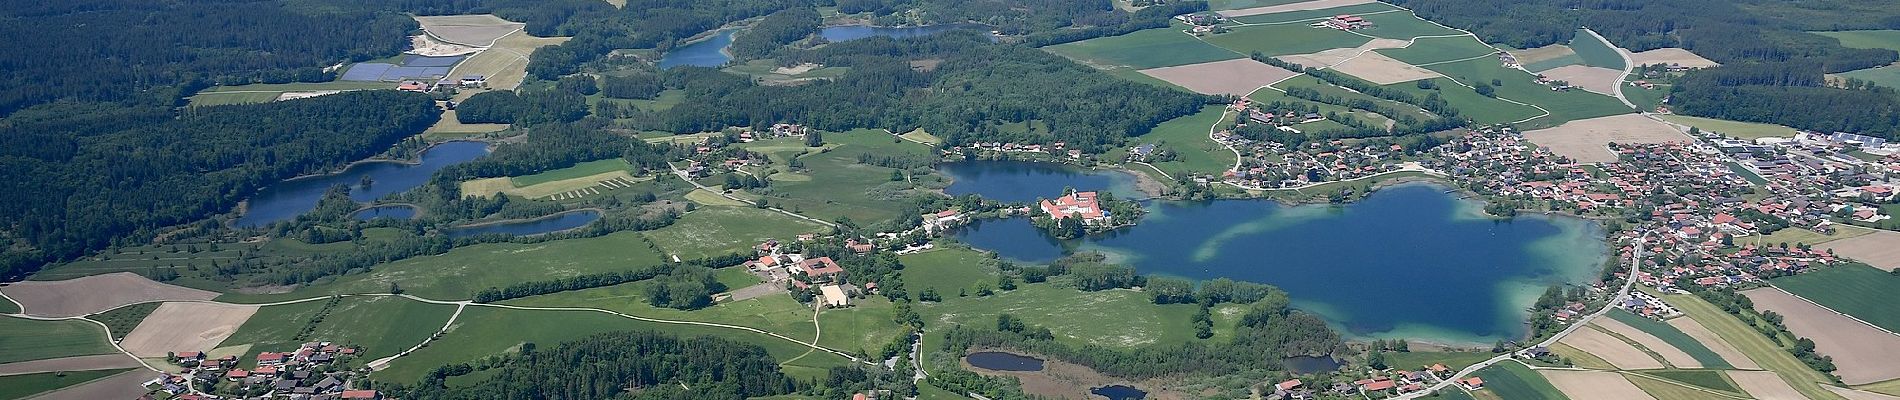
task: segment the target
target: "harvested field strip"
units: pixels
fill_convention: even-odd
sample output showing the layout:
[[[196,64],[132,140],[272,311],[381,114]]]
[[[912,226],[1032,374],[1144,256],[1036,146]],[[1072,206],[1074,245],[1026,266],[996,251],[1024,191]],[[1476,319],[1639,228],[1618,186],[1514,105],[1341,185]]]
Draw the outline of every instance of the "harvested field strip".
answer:
[[[115,352],[100,327],[91,322],[75,320],[46,321],[0,316],[0,363],[5,363],[111,353]]]
[[[257,310],[257,306],[233,305],[205,302],[167,302],[160,306],[121,342],[126,351],[143,358],[164,357],[170,351],[203,351],[212,349],[233,333]]]
[[[1778,375],[1769,371],[1729,371],[1728,373],[1732,380],[1751,396],[1757,399],[1766,400],[1800,400],[1805,398]]]
[[[1900,303],[1900,276],[1865,265],[1850,264],[1842,266],[1823,268],[1805,273],[1771,280],[1775,286],[1837,312],[1844,313],[1890,331],[1900,331],[1900,307],[1894,306]],[[1900,240],[1884,243],[1889,247],[1900,247]]]
[[[1586,371],[1542,370],[1541,374],[1568,397],[1575,399],[1612,399],[1625,400],[1654,399],[1654,398],[1630,382],[1619,373],[1604,371]]]
[[[1575,366],[1588,369],[1609,370],[1616,370],[1615,366],[1595,355],[1560,342],[1552,344],[1549,348],[1554,353],[1562,357],[1568,358]]]
[[[1649,395],[1658,399],[1673,400],[1741,400],[1747,398],[1740,395],[1713,392],[1681,383],[1664,380],[1637,373],[1629,373],[1623,375],[1627,380]]]
[[[731,199],[703,189],[696,189],[684,195],[686,199],[705,206],[746,206],[747,204],[739,201]]]
[[[1262,25],[1237,27],[1226,33],[1208,36],[1203,39],[1208,43],[1228,49],[1238,54],[1251,54],[1257,52],[1267,56],[1313,53],[1329,49],[1357,47],[1372,40],[1370,37],[1357,35],[1334,29],[1309,27],[1301,24],[1289,24],[1287,25]]]
[[[1654,355],[1659,357],[1671,367],[1691,369],[1702,368],[1701,363],[1695,358],[1655,336],[1649,333],[1614,319],[1603,318],[1591,322],[1594,326],[1622,339],[1637,345]]]
[[[1883,389],[1891,393],[1883,393],[1874,391],[1868,386],[1861,389],[1852,389],[1833,386],[1823,386],[1826,390],[1851,400],[1900,400],[1900,396],[1893,395],[1891,392],[1900,392],[1889,388]],[[1882,386],[1877,384],[1872,386]]]
[[[1638,375],[1643,375],[1656,377],[1712,390],[1725,392],[1738,396],[1742,395],[1742,391],[1723,371],[1713,370],[1658,370],[1632,373]]]
[[[1695,295],[1676,294],[1661,296],[1664,300],[1680,309],[1697,322],[1740,350],[1759,366],[1779,374],[1804,395],[1812,399],[1840,399],[1840,397],[1822,389],[1816,382],[1828,381],[1826,377],[1813,370],[1745,323]]]
[[[65,371],[77,371],[126,368],[138,368],[143,366],[135,359],[121,353],[104,354],[80,356],[46,359],[0,364],[0,376],[5,376]]]
[[[1739,369],[1756,370],[1760,368],[1754,361],[1726,341],[1692,318],[1679,317],[1667,321],[1670,325],[1681,331],[1721,357],[1727,364]]]
[[[1866,263],[1880,269],[1890,271],[1900,267],[1900,232],[1877,230],[1869,234],[1853,238],[1829,242],[1815,248],[1822,250],[1829,250],[1840,256]]]
[[[1444,62],[1479,57],[1497,52],[1497,50],[1470,36],[1455,36],[1451,37],[1432,37],[1415,39],[1410,46],[1398,49],[1381,49],[1376,51],[1397,60],[1416,65]],[[1489,63],[1497,64],[1495,59],[1486,59]]]
[[[1140,70],[1142,74],[1151,76],[1201,94],[1244,96],[1262,87],[1301,74],[1250,59],[1235,59],[1205,63]]]
[[[1636,114],[1618,115],[1569,121],[1557,127],[1524,132],[1525,138],[1538,145],[1549,148],[1552,152],[1585,163],[1615,162],[1617,156],[1606,147],[1610,143],[1661,143],[1687,141],[1691,139],[1672,127]]]
[[[1783,315],[1787,330],[1797,336],[1809,338],[1815,342],[1815,352],[1832,358],[1839,369],[1835,372],[1847,385],[1862,384],[1900,378],[1900,364],[1892,361],[1900,359],[1900,337],[1816,304],[1774,287],[1768,287],[1741,292],[1753,302],[1756,309],[1770,311]]]
[[[80,316],[109,310],[134,303],[170,300],[209,300],[219,294],[212,292],[159,283],[134,273],[123,272],[56,281],[29,281],[15,283],[0,289],[9,297],[18,302],[27,315],[57,317]]]
[[[1728,369],[1733,367],[1719,355],[1690,336],[1668,323],[1640,316],[1620,309],[1611,312],[1611,321],[1639,331],[1645,335],[1638,335],[1622,330],[1615,330],[1620,334],[1638,340],[1638,343],[1664,356],[1666,360],[1683,368],[1695,368],[1676,363],[1679,359],[1670,358],[1686,356],[1692,357],[1687,363],[1697,364],[1704,368]],[[1670,348],[1676,350],[1672,352],[1664,350],[1658,347]],[[1648,340],[1657,340],[1661,343],[1652,343]],[[1643,339],[1638,336],[1648,336],[1650,339]]]
[[[1619,369],[1627,370],[1660,369],[1665,366],[1642,350],[1607,333],[1594,329],[1587,328],[1578,330],[1560,342],[1590,353],[1602,358]]]
[[[621,158],[591,161],[579,163],[570,167],[551,170],[530,175],[510,178],[513,183],[520,187],[525,187],[540,184],[592,176],[608,172],[627,171],[633,168],[629,162]]]
[[[1490,392],[1500,398],[1512,400],[1563,400],[1569,398],[1541,375],[1522,364],[1514,361],[1506,361],[1478,371],[1476,375],[1484,380],[1485,388],[1479,393]]]

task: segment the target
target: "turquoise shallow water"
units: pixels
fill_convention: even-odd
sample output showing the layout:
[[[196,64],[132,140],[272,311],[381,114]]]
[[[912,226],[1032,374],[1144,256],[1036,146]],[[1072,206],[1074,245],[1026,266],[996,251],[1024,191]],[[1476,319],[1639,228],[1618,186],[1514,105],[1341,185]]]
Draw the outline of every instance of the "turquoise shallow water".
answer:
[[[1407,338],[1450,343],[1484,343],[1525,334],[1526,309],[1549,284],[1588,282],[1598,272],[1606,251],[1600,228],[1595,222],[1565,217],[1527,216],[1503,220],[1482,217],[1477,203],[1457,199],[1437,185],[1412,184],[1386,188],[1354,204],[1287,206],[1267,200],[1226,200],[1207,202],[1148,202],[1149,215],[1137,226],[1098,237],[1066,242],[1049,239],[1021,219],[989,221],[959,232],[960,240],[1023,262],[1045,262],[1077,250],[1104,252],[1144,273],[1200,279],[1226,278],[1272,284],[1289,291],[1296,307],[1319,314],[1354,337]],[[1018,182],[985,187],[997,173],[975,174],[967,170],[981,165],[952,165],[964,169],[957,183],[970,193],[1012,195],[1030,190]],[[1065,185],[1084,190],[1107,189],[1116,181],[1080,179],[1043,189],[1054,194]]]

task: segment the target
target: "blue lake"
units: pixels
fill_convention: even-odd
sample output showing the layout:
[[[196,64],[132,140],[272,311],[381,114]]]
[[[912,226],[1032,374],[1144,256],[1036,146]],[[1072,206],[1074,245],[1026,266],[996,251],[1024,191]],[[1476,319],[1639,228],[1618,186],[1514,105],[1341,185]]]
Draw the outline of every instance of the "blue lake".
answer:
[[[724,29],[716,32],[712,37],[677,47],[665,53],[657,66],[662,69],[668,69],[681,66],[720,67],[731,61],[731,56],[726,52],[737,29]]]
[[[380,218],[407,219],[414,219],[419,213],[419,209],[413,205],[403,204],[393,204],[372,207],[357,211],[351,214],[352,218],[366,221]]]
[[[519,236],[534,235],[562,231],[586,226],[602,216],[599,211],[589,209],[564,212],[540,218],[506,221],[451,228],[444,232],[450,237],[461,237],[497,233]]]
[[[1146,392],[1134,387],[1125,385],[1110,385],[1090,389],[1091,394],[1104,397],[1110,400],[1140,400],[1145,398]]]
[[[247,200],[245,212],[235,223],[240,227],[257,227],[292,219],[314,209],[321,197],[333,186],[345,186],[350,188],[350,198],[360,202],[367,202],[412,189],[426,183],[435,172],[445,167],[474,160],[488,154],[489,150],[487,143],[468,141],[451,141],[432,146],[421,154],[419,164],[391,161],[378,161],[355,163],[339,173],[286,180],[266,187]],[[364,187],[360,184],[365,176],[370,177],[370,185]]]
[[[1019,262],[1043,263],[1075,251],[1100,251],[1140,272],[1201,280],[1221,277],[1276,285],[1288,291],[1296,307],[1320,315],[1356,338],[1407,338],[1463,344],[1483,344],[1502,338],[1517,338],[1526,332],[1526,309],[1549,284],[1582,284],[1597,275],[1606,250],[1598,224],[1576,218],[1529,216],[1501,220],[1483,217],[1479,203],[1457,199],[1440,185],[1410,184],[1385,188],[1356,203],[1341,206],[1323,205],[1286,206],[1269,200],[1220,200],[1208,202],[1150,201],[1144,205],[1149,213],[1138,225],[1100,236],[1066,242],[1050,239],[1021,218],[982,222],[958,233],[959,240]],[[1095,177],[1062,182],[1022,183],[1021,165],[999,165],[979,174],[985,163],[952,163],[964,192],[1020,198],[1031,192],[1051,197],[1067,185],[1083,190],[1108,188]]]

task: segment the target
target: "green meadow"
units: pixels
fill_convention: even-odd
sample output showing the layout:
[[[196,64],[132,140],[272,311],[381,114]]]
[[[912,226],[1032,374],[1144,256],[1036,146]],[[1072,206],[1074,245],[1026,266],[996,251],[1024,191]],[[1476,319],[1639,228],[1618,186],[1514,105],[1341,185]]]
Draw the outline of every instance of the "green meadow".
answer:
[[[286,294],[268,295],[227,294],[220,297],[221,301],[244,302],[263,302],[302,298],[323,294],[386,293],[393,282],[407,294],[442,300],[468,299],[480,290],[523,282],[549,280],[596,273],[632,270],[662,262],[661,252],[637,232],[617,232],[606,236],[535,243],[487,243],[457,248],[441,255],[417,257],[374,266],[370,271],[322,279]]]
[[[1626,67],[1624,60],[1617,50],[1610,44],[1598,39],[1584,30],[1579,28],[1569,46],[1582,60],[1584,64],[1589,66],[1607,68],[1620,71]]]
[[[1887,66],[1851,71],[1834,74],[1842,77],[1862,80],[1872,82],[1876,84],[1893,88],[1900,88],[1900,66],[1892,65]]]
[[[1734,368],[1720,356],[1707,347],[1668,323],[1640,316],[1618,308],[1609,313],[1609,317],[1615,320],[1631,326],[1651,335],[1655,336],[1670,345],[1690,355],[1705,368],[1718,369]]]
[[[1143,30],[1119,36],[1098,38],[1044,47],[1043,49],[1083,63],[1099,67],[1126,66],[1138,69],[1145,69],[1217,61],[1240,58],[1245,56],[1203,42],[1183,31],[1187,25],[1176,22],[1169,27]]]
[[[1893,306],[1900,303],[1900,277],[1863,264],[1854,263],[1842,266],[1821,268],[1814,271],[1770,280],[1777,287],[1838,312],[1844,313],[1885,329],[1892,331],[1900,330],[1900,307]]]
[[[1211,105],[1203,108],[1200,112],[1166,121],[1155,127],[1150,133],[1133,138],[1130,145],[1157,144],[1173,151],[1177,155],[1174,160],[1152,163],[1158,168],[1174,176],[1189,174],[1208,174],[1217,175],[1232,167],[1237,159],[1236,153],[1209,138],[1209,129],[1224,118],[1225,107],[1221,105]]]
[[[19,305],[6,298],[0,298],[0,314],[5,314],[18,313],[20,310]]]
[[[1359,30],[1358,32],[1376,37],[1403,40],[1424,36],[1460,35],[1465,33],[1435,23],[1418,18],[1409,12],[1401,11],[1374,14],[1361,16],[1374,24],[1373,28]],[[1382,5],[1385,3],[1368,3]]]
[[[516,187],[521,187],[550,182],[578,178],[616,171],[624,171],[631,170],[631,165],[625,159],[617,158],[585,162],[570,167],[552,170],[530,175],[510,178],[512,182]]]
[[[292,351],[305,342],[326,341],[348,346],[361,346],[361,352],[355,361],[359,364],[397,354],[429,338],[448,321],[457,306],[427,303],[394,296],[346,297],[338,299],[334,306],[325,300],[262,307],[218,347],[251,344],[249,352]],[[254,362],[253,358],[245,357],[244,363]]]
[[[894,304],[883,296],[866,296],[864,299],[855,299],[850,307],[823,310],[818,317],[820,325],[823,329],[818,342],[821,346],[859,354],[862,358],[866,355],[875,360],[885,345],[893,342],[906,331],[894,322]]]
[[[1231,32],[1207,36],[1205,40],[1209,43],[1242,54],[1252,54],[1257,52],[1267,56],[1313,53],[1336,48],[1352,48],[1369,42],[1371,38],[1333,29],[1315,28],[1302,24],[1285,24],[1236,27]]]
[[[1484,391],[1492,392],[1499,398],[1513,400],[1563,400],[1568,398],[1539,374],[1518,362],[1513,361],[1500,363],[1478,371],[1476,375],[1484,380]]]
[[[1245,24],[1291,24],[1295,22],[1312,22],[1342,14],[1362,14],[1400,10],[1396,7],[1382,2],[1375,2],[1315,10],[1304,10],[1236,17],[1233,21]],[[1392,14],[1410,15],[1401,11]]]
[[[1628,99],[1639,107],[1642,111],[1652,111],[1662,104],[1663,99],[1667,96],[1672,85],[1663,84],[1657,85],[1655,89],[1646,89],[1633,85],[1625,84],[1619,86],[1619,91]]]
[[[702,258],[749,251],[751,247],[770,239],[792,241],[798,234],[827,232],[828,228],[813,222],[789,216],[779,212],[746,206],[740,207],[724,207],[711,206],[699,208],[682,216],[671,225],[644,233],[646,237],[667,254],[676,255],[683,260]]]
[[[1883,30],[1826,31],[1816,31],[1812,33],[1837,39],[1842,46],[1851,48],[1870,49],[1887,49],[1900,50],[1900,30],[1887,29]]]
[[[1724,120],[1683,115],[1666,115],[1661,117],[1666,121],[1698,128],[1703,131],[1715,132],[1747,140],[1769,137],[1792,137],[1799,132],[1795,129],[1783,126],[1770,124]]]
[[[146,274],[155,269],[171,269],[180,272],[180,278],[166,283],[213,291],[228,291],[236,287],[249,284],[245,281],[229,281],[203,278],[191,270],[208,268],[214,263],[226,264],[237,261],[240,252],[254,262],[269,264],[285,262],[318,254],[331,254],[350,251],[359,245],[348,241],[313,245],[291,238],[279,238],[260,244],[221,244],[215,249],[204,243],[187,243],[172,245],[147,245],[108,250],[69,263],[56,265],[32,275],[31,280],[60,280],[119,272]],[[393,228],[368,228],[363,230],[365,238],[377,240],[399,239],[414,236],[404,230]]]
[[[1056,284],[1052,283],[1020,284],[1015,291],[998,291],[992,296],[977,296],[975,289],[968,290],[966,296],[959,296],[957,292],[941,292],[944,302],[922,304],[917,308],[930,326],[969,325],[974,326],[993,325],[1000,314],[1011,314],[1030,324],[1048,327],[1058,340],[1073,345],[1091,344],[1123,348],[1134,348],[1152,345],[1169,345],[1195,341],[1191,317],[1198,306],[1193,304],[1155,305],[1145,293],[1132,290],[1110,290],[1086,292]],[[1230,334],[1245,305],[1218,305],[1213,313],[1215,341]],[[1105,324],[1102,315],[1115,315],[1115,324]]]
[[[109,344],[101,328],[90,322],[75,320],[46,321],[0,316],[0,363],[4,363],[87,355],[115,353],[115,349]]]
[[[23,399],[38,394],[63,388],[70,387],[129,371],[131,369],[110,369],[108,370],[74,371],[53,372],[0,376],[0,399]]]
[[[1413,44],[1405,48],[1389,49],[1379,49],[1374,51],[1392,58],[1409,64],[1418,65],[1447,62],[1485,56],[1499,51],[1470,36],[1459,36],[1457,37],[1440,37],[1422,38],[1415,40]],[[1473,61],[1482,61],[1497,64],[1497,60],[1489,58],[1481,58]]]
[[[1530,106],[1511,103],[1477,94],[1473,89],[1461,86],[1447,78],[1430,78],[1436,89],[1420,89],[1417,82],[1408,82],[1382,86],[1386,88],[1410,92],[1422,97],[1436,93],[1460,112],[1460,117],[1472,120],[1482,124],[1491,124],[1511,122],[1538,116],[1541,112]]]
[[[646,300],[646,289],[654,283],[643,281],[610,286],[527,297],[503,302],[510,305],[540,307],[567,307],[598,308],[648,318],[719,323],[755,328],[787,336],[803,341],[810,341],[813,333],[812,320],[812,309],[796,301],[788,294],[773,294],[746,300],[725,302],[701,309],[688,311],[652,306]]]
[[[935,250],[903,255],[899,257],[900,263],[906,267],[901,271],[906,287],[914,294],[930,289],[946,296],[954,296],[959,290],[973,287],[979,282],[988,282],[994,284],[996,280],[996,271],[989,258],[985,254],[963,247],[949,247]]]
[[[1503,68],[1496,59],[1483,58],[1458,62],[1434,65],[1427,68],[1474,86],[1480,83],[1490,84],[1494,81],[1502,83],[1494,88],[1498,97],[1537,105],[1549,111],[1552,115],[1519,125],[1524,129],[1534,129],[1554,126],[1574,120],[1630,113],[1630,109],[1614,98],[1580,90],[1555,91],[1534,82],[1534,76],[1518,70]],[[1448,97],[1462,112],[1471,109]]]
[[[866,130],[843,132],[825,132],[822,137],[829,147],[825,151],[798,156],[809,171],[801,173],[810,179],[774,179],[770,187],[760,196],[771,205],[816,218],[827,220],[849,219],[859,224],[868,224],[898,217],[900,212],[908,211],[907,199],[928,194],[911,188],[911,184],[891,181],[893,169],[858,162],[860,155],[901,156],[930,161],[937,156],[933,147],[903,140],[879,130]],[[908,177],[921,185],[942,181],[934,174],[922,174]],[[756,144],[769,146],[769,142],[756,142],[742,147],[750,148]]]

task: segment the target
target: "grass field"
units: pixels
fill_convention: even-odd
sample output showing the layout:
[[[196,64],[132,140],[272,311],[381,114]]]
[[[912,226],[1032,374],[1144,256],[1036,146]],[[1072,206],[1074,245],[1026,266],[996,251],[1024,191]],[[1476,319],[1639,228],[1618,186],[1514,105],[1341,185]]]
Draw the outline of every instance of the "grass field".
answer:
[[[1717,370],[1657,370],[1641,372],[1637,375],[1647,375],[1714,390],[1728,392],[1739,396],[1744,392],[1722,372]]]
[[[956,324],[978,326],[994,324],[997,315],[1007,313],[1021,318],[1027,323],[1048,327],[1059,340],[1073,345],[1092,344],[1124,348],[1194,341],[1191,317],[1198,305],[1188,304],[1154,305],[1146,294],[1131,290],[1115,290],[1084,292],[1051,284],[1026,284],[1013,291],[1000,292],[990,297],[977,297],[972,290],[968,297],[958,297],[956,291],[942,293],[945,302],[919,305],[918,310],[928,323],[938,327]],[[1225,340],[1244,305],[1222,305],[1213,310],[1215,340]],[[1103,324],[1103,315],[1115,315],[1116,324]]]
[[[1529,400],[1534,399],[1563,400],[1568,398],[1539,374],[1519,362],[1503,362],[1478,371],[1475,375],[1483,379],[1485,386],[1479,393],[1488,392],[1498,398],[1512,400]]]
[[[1356,47],[1368,42],[1372,39],[1334,29],[1312,27],[1302,24],[1286,24],[1237,27],[1228,33],[1213,35],[1205,37],[1206,42],[1242,54],[1250,54],[1258,52],[1268,56],[1315,53],[1324,50]]]
[[[764,196],[769,204],[816,218],[828,220],[847,218],[859,224],[869,224],[897,217],[900,212],[908,211],[909,198],[931,194],[911,190],[904,182],[893,182],[890,178],[894,169],[858,163],[860,154],[872,154],[880,156],[903,156],[926,160],[936,158],[935,150],[929,146],[899,139],[880,130],[864,130],[834,133],[828,132],[822,136],[829,146],[825,152],[800,156],[812,179],[803,181],[775,180]],[[763,141],[749,144],[745,148],[769,147],[777,142]],[[935,179],[935,175],[917,175],[910,178],[926,180]]]
[[[854,300],[852,307],[824,310],[819,316],[820,325],[824,328],[819,341],[819,345],[848,352],[857,352],[862,359],[866,355],[875,360],[884,346],[895,341],[904,331],[903,327],[893,322],[894,307],[889,300],[881,296],[868,296],[863,299]]]
[[[1299,87],[1312,89],[1325,96],[1336,96],[1348,100],[1364,100],[1387,106],[1402,111],[1402,115],[1385,116],[1393,118],[1408,116],[1422,120],[1433,118],[1432,114],[1416,106],[1389,100],[1382,99],[1359,92],[1348,90],[1342,87],[1328,83],[1316,77],[1302,74],[1273,86],[1284,89]],[[1417,83],[1412,83],[1415,88]]]
[[[1233,166],[1238,158],[1234,152],[1209,138],[1209,128],[1225,116],[1225,107],[1220,105],[1206,106],[1198,113],[1173,119],[1159,124],[1148,134],[1133,138],[1131,145],[1151,143],[1173,151],[1176,155],[1174,160],[1152,164],[1174,176],[1188,174],[1206,174],[1217,175]]]
[[[1362,16],[1367,20],[1373,22],[1376,26],[1369,29],[1362,29],[1357,32],[1376,37],[1405,40],[1423,36],[1456,35],[1464,33],[1415,17],[1411,12],[1390,12]],[[1384,3],[1369,3],[1382,5]]]
[[[1900,396],[1900,380],[1890,380],[1871,384],[1863,385],[1855,387],[1856,389],[1869,391],[1896,396]]]
[[[284,238],[269,241],[260,245],[236,245],[226,244],[213,251],[208,244],[152,245],[121,248],[115,251],[108,250],[68,263],[54,266],[34,274],[32,280],[61,280],[120,272],[147,274],[154,268],[179,270],[181,278],[165,283],[213,291],[227,291],[235,285],[243,285],[248,283],[207,279],[187,270],[193,267],[208,268],[212,262],[229,263],[237,260],[240,252],[258,263],[273,263],[320,253],[333,253],[349,251],[357,245],[347,241],[316,245],[308,244],[294,239]],[[362,231],[366,238],[381,240],[411,237],[411,233],[395,228],[367,228]],[[200,250],[194,253],[188,249],[195,246]]]
[[[143,320],[159,307],[160,303],[153,302],[129,305],[121,307],[88,317],[90,319],[106,324],[109,328],[115,340],[120,339],[133,330]]]
[[[1436,93],[1460,111],[1460,117],[1470,119],[1482,124],[1506,123],[1534,117],[1542,113],[1533,107],[1510,103],[1495,98],[1479,95],[1473,89],[1461,86],[1449,79],[1440,77],[1429,79],[1437,86],[1436,90],[1419,89],[1416,82],[1399,83],[1383,87],[1411,92],[1421,97]]]
[[[1497,52],[1497,50],[1488,46],[1472,36],[1461,36],[1457,37],[1439,37],[1418,39],[1411,46],[1395,49],[1379,49],[1374,51],[1400,61],[1415,65],[1420,65],[1445,62],[1483,56]],[[1494,58],[1481,58],[1480,60],[1494,65],[1498,63]]]
[[[482,75],[487,76],[487,86],[492,89],[509,90],[517,88],[525,78],[527,61],[527,56],[539,47],[562,44],[570,38],[564,37],[556,37],[544,38],[531,36],[525,31],[516,31],[495,41],[493,46],[464,60],[456,65],[448,76]],[[464,99],[482,90],[466,90],[458,93],[457,99]]]
[[[1121,66],[1143,69],[1199,63],[1241,58],[1246,56],[1199,41],[1183,31],[1187,25],[1176,22],[1169,27],[1143,30],[1119,36],[1098,38],[1045,47],[1043,49],[1083,63],[1103,68]]]
[[[426,137],[437,138],[452,138],[501,131],[509,128],[510,124],[488,123],[463,123],[459,121],[456,110],[445,110],[438,121],[424,132]]]
[[[704,206],[718,206],[745,207],[750,206],[742,202],[725,197],[713,192],[701,189],[696,189],[687,193],[684,197],[689,200]]]
[[[187,98],[189,105],[194,106],[258,103],[275,101],[283,92],[368,90],[375,89],[394,89],[394,83],[379,82],[333,81],[329,82],[267,84],[253,84],[226,86],[214,86]]]
[[[1641,374],[1627,373],[1623,375],[1626,379],[1644,392],[1657,399],[1676,400],[1728,400],[1742,398],[1740,394],[1730,394],[1726,396],[1706,391],[1680,383],[1668,381]],[[1709,371],[1719,376],[1719,372]]]
[[[1900,88],[1900,66],[1892,65],[1846,72],[1835,74],[1842,77],[1857,79],[1872,82],[1876,84],[1893,88]]]
[[[552,170],[530,175],[510,178],[516,186],[522,187],[551,182],[584,177],[615,171],[629,171],[632,167],[625,159],[617,158],[585,162],[570,167]]]
[[[1580,90],[1562,91],[1553,91],[1534,82],[1534,76],[1521,71],[1503,68],[1495,59],[1484,58],[1473,60],[1434,65],[1427,68],[1471,85],[1496,81],[1503,84],[1496,87],[1496,96],[1539,106],[1551,112],[1550,116],[1520,124],[1521,129],[1533,129],[1555,126],[1574,120],[1630,113],[1633,111],[1614,98]],[[1465,113],[1469,108],[1452,98],[1446,98]]]
[[[1246,24],[1266,24],[1289,23],[1296,21],[1305,21],[1322,19],[1341,14],[1363,14],[1399,10],[1398,8],[1382,2],[1375,2],[1315,10],[1305,10],[1253,15],[1233,18],[1234,21]],[[1401,11],[1387,14],[1411,15]],[[1373,16],[1364,16],[1369,19]]]
[[[1845,47],[1867,49],[1885,49],[1900,50],[1900,30],[1887,29],[1883,30],[1828,31],[1809,32],[1820,35],[1831,37],[1839,40],[1840,44]]]
[[[636,232],[621,232],[600,237],[562,240],[532,244],[506,243],[482,244],[457,248],[441,255],[412,258],[373,267],[371,272],[345,275],[332,279],[324,279],[286,294],[268,295],[225,294],[220,300],[238,302],[263,302],[310,297],[314,295],[352,293],[386,293],[391,283],[397,284],[408,294],[434,299],[466,299],[482,289],[529,281],[548,280],[593,273],[624,271],[661,262],[661,252]]]
[[[1624,84],[1619,86],[1620,92],[1628,99],[1642,110],[1647,111],[1652,111],[1662,104],[1663,99],[1667,96],[1672,85],[1655,85],[1656,89],[1645,89],[1639,86]]]
[[[1471,365],[1487,360],[1498,355],[1490,352],[1385,352],[1384,356],[1387,364],[1393,368],[1412,370],[1420,369],[1436,363],[1441,363],[1453,370],[1460,370]]]
[[[1247,96],[1255,102],[1268,103],[1276,102],[1308,104],[1317,107],[1320,114],[1336,113],[1360,120],[1368,124],[1377,125],[1383,124],[1387,119],[1383,116],[1371,117],[1363,114],[1354,112],[1346,107],[1306,100],[1289,96],[1283,92],[1269,89],[1264,89]],[[1294,125],[1293,127],[1302,131],[1310,133],[1326,131],[1330,129],[1343,130],[1349,128],[1335,121],[1320,121],[1318,122]]]
[[[1211,0],[1208,7],[1213,10],[1222,10],[1239,9],[1279,5],[1295,3],[1308,0]]]
[[[534,343],[538,346],[548,346],[602,332],[648,330],[683,336],[713,335],[763,346],[775,358],[782,362],[806,353],[809,348],[780,339],[752,333],[722,328],[642,322],[598,312],[572,311],[510,310],[485,307],[472,307],[465,311],[448,334],[432,344],[392,363],[389,369],[376,372],[377,379],[394,382],[413,383],[437,366],[472,361],[491,356],[517,351],[522,343]],[[782,367],[787,374],[799,379],[822,379],[829,367],[846,365],[849,361],[830,353],[814,352]]]
[[[1636,315],[1621,309],[1611,311],[1608,316],[1613,319],[1636,328],[1644,332],[1657,337],[1670,345],[1690,355],[1705,368],[1724,369],[1734,368],[1713,351],[1685,333],[1664,322]]]
[[[11,317],[0,317],[0,363],[6,363],[75,356],[114,353],[115,349],[106,342],[105,335],[97,325],[89,322],[72,320],[52,321],[42,321]]]
[[[790,242],[799,234],[825,232],[826,228],[816,223],[792,217],[775,211],[746,207],[703,207],[683,216],[673,224],[656,230],[646,232],[646,237],[662,250],[683,259],[703,258],[739,252],[749,252],[750,247],[771,238]]]
[[[902,274],[907,287],[913,293],[919,293],[926,289],[933,289],[940,294],[949,297],[955,296],[959,289],[971,288],[979,282],[995,283],[996,270],[987,266],[987,258],[984,254],[965,248],[946,248],[936,250],[899,256],[900,261],[905,267]]]
[[[1602,358],[1590,353],[1560,342],[1551,345],[1550,349],[1553,353],[1570,360],[1575,366],[1588,369],[1611,370],[1616,370],[1615,366]]]
[[[720,323],[750,327],[777,333],[803,341],[812,340],[812,309],[793,300],[789,294],[772,294],[752,299],[721,303],[700,310],[685,311],[668,308],[653,307],[646,302],[645,292],[651,282],[636,282],[625,284],[528,297],[504,302],[512,305],[550,307],[586,307],[606,309],[642,317],[665,319]]]
[[[18,304],[6,298],[0,298],[0,314],[18,313],[20,309]]]
[[[1832,235],[1827,235],[1801,228],[1786,228],[1767,235],[1755,235],[1738,238],[1734,241],[1739,244],[1777,245],[1781,243],[1813,245],[1873,233],[1872,229],[1842,224],[1836,226],[1836,232]]]
[[[325,312],[327,301],[317,301],[262,307],[219,347],[251,344],[250,353],[270,351],[293,351],[303,342],[327,341],[348,345],[362,346],[362,352],[355,362],[359,364],[398,353],[426,340],[445,324],[456,307],[452,305],[425,303],[398,297],[345,297]],[[296,336],[308,326],[309,334],[301,339]],[[245,362],[254,362],[254,358],[242,357]],[[322,313],[321,322],[311,322]]]
[[[1816,382],[1829,382],[1828,378],[1811,369],[1768,338],[1762,335],[1746,323],[1726,313],[1719,308],[1693,295],[1675,294],[1662,296],[1665,301],[1676,307],[1738,349],[1759,365],[1782,376],[1800,392],[1811,399],[1841,399],[1841,397],[1821,388]]]
[[[1822,268],[1806,273],[1771,280],[1775,286],[1828,308],[1857,318],[1890,331],[1900,330],[1900,307],[1893,306],[1900,303],[1900,277],[1863,264],[1851,264],[1843,266]]]
[[[1627,66],[1622,57],[1612,45],[1601,40],[1579,28],[1570,44],[1571,49],[1583,60],[1584,65],[1620,70]]]
[[[1670,122],[1695,127],[1703,131],[1715,132],[1730,136],[1748,140],[1766,137],[1794,137],[1799,131],[1788,127],[1770,124],[1733,121],[1705,118],[1682,115],[1664,115],[1663,119]]]
[[[104,370],[57,372],[0,376],[0,399],[22,399],[36,394],[73,386],[114,375],[130,369],[111,369]]]

